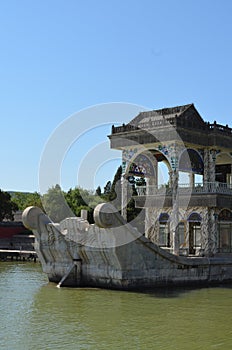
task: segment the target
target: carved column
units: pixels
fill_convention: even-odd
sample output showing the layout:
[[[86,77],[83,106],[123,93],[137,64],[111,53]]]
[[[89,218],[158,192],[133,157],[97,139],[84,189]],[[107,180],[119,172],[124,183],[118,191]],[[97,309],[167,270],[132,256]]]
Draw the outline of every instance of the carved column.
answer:
[[[211,229],[210,224],[210,218],[209,209],[205,207],[202,213],[202,217],[201,232],[201,237],[202,249],[204,253],[204,255],[208,255],[209,253],[209,238],[208,240],[210,229]]]
[[[209,182],[215,182],[215,173],[216,157],[216,150],[212,150],[214,149],[210,150],[209,155]]]
[[[209,171],[210,173],[209,165],[209,151],[208,149],[204,149],[204,169],[203,182],[206,183],[210,181],[209,178]]]
[[[209,211],[210,213],[211,229],[209,233],[209,254],[210,256],[214,255],[217,251],[217,219],[218,215],[215,213],[215,209],[214,208],[210,208]]]
[[[214,255],[217,251],[217,216],[215,212],[214,208],[206,208],[203,214],[202,223],[202,248],[204,252],[204,255],[209,256],[210,256]]]

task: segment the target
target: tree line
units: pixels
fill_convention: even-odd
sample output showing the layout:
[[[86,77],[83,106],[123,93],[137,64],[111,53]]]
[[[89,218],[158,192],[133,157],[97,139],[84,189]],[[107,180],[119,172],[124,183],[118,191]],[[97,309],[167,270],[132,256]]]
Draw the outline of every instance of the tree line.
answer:
[[[87,210],[89,223],[93,223],[93,211],[97,204],[111,201],[120,213],[121,201],[121,188],[120,184],[122,173],[122,168],[120,165],[115,174],[112,182],[108,180],[102,191],[100,186],[97,187],[96,191],[90,191],[79,187],[71,188],[66,192],[62,190],[60,186],[56,185],[48,189],[47,193],[41,196],[38,192],[30,193],[17,192],[9,193],[0,190],[0,221],[7,220],[13,220],[13,214],[18,210],[22,211],[29,206],[36,206],[45,211],[47,215],[51,217],[52,221],[58,222],[70,215],[70,209],[74,216],[80,216],[82,208],[83,209]],[[127,215],[128,221],[135,220],[142,209],[135,208],[134,199],[131,199],[127,206]],[[144,179],[139,178],[135,179],[132,175],[129,179],[132,195],[136,195],[136,189],[135,185],[144,185]],[[140,218],[138,225],[144,225]]]

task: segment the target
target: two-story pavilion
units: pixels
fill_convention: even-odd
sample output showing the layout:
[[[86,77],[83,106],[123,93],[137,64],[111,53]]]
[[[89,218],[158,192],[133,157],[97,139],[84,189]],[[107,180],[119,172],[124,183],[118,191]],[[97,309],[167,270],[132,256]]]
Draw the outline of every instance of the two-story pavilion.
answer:
[[[160,246],[170,250],[177,254],[204,255],[209,256],[221,253],[226,254],[232,253],[232,128],[215,123],[211,124],[203,120],[193,104],[171,108],[142,112],[129,123],[118,127],[112,126],[112,132],[110,136],[111,148],[122,150],[122,165],[123,169],[122,184],[122,215],[126,215],[126,204],[128,200],[128,183],[127,178],[132,175],[145,178],[146,186],[137,187],[137,194],[134,198],[137,208],[145,208],[145,235],[152,241]],[[165,183],[161,181],[159,167],[160,162],[166,163],[169,180]]]

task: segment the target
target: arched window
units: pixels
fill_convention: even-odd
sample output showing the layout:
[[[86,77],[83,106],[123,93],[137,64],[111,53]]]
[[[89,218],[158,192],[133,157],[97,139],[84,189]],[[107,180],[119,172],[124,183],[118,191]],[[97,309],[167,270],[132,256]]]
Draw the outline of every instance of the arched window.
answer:
[[[170,227],[169,223],[170,219],[169,215],[166,213],[161,213],[159,217],[159,246],[164,247],[170,247]]]
[[[161,213],[159,217],[159,222],[160,222],[164,223],[169,222],[170,218],[168,214],[166,213]]]
[[[188,218],[187,221],[190,222],[201,222],[202,220],[201,215],[195,212],[193,213],[191,213]]]
[[[232,251],[232,213],[229,209],[224,209],[219,213],[218,218],[218,244],[219,252],[224,253],[231,253]]]

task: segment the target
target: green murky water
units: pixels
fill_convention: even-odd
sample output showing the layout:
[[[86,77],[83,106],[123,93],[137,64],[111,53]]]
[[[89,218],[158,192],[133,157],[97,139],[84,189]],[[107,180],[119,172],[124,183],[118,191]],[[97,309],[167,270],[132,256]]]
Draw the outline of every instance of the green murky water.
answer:
[[[113,349],[135,349],[178,350],[215,349],[232,350],[232,287],[207,288],[192,290],[168,290],[145,293],[124,292],[94,289],[73,289],[63,288],[59,289],[53,284],[49,284],[46,277],[41,271],[40,264],[7,263],[3,261],[0,265],[0,315],[1,319],[0,336],[0,349],[11,350],[23,350],[27,349],[46,350],[60,349],[64,350]]]

